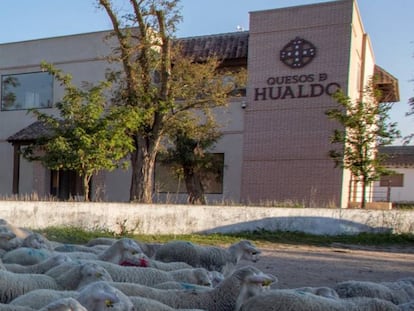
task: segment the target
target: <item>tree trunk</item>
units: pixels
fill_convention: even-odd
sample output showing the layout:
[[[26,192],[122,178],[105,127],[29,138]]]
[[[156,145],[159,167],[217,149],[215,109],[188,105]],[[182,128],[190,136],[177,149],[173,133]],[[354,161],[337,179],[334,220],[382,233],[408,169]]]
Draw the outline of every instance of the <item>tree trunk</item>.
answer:
[[[130,191],[130,201],[142,203],[152,203],[154,183],[154,175],[155,161],[157,153],[157,142],[149,139],[136,136],[134,139],[136,148],[131,154],[131,167],[132,171]]]
[[[362,193],[361,204],[361,208],[364,209],[366,208],[366,178],[364,175],[362,178],[362,183],[361,181],[362,187]]]
[[[91,176],[86,174],[85,173],[82,177],[84,192],[84,201],[88,202],[89,200],[90,187],[90,182]]]
[[[199,174],[196,172],[194,170],[191,166],[185,166],[183,167],[184,173],[184,177],[187,191],[188,195],[188,203],[191,204],[198,204],[202,205],[206,204],[204,193],[204,191]]]

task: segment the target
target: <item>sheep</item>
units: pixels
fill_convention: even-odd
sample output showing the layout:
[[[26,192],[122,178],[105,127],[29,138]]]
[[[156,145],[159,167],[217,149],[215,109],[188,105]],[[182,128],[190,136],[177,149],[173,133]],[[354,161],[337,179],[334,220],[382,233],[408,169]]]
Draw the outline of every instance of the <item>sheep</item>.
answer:
[[[134,306],[128,297],[120,291],[115,288],[111,286],[106,282],[99,281],[101,282],[95,282],[88,285],[83,288],[75,298],[89,311],[117,310],[121,311],[125,311],[134,310]]]
[[[42,235],[38,233],[32,233],[23,239],[21,247],[26,247],[38,249],[42,249],[53,250],[54,246],[55,243],[50,241]]]
[[[0,310],[3,311],[36,311],[36,309],[30,308],[32,307],[20,306],[12,306],[14,305],[0,303]]]
[[[396,311],[400,309],[395,305],[388,301],[372,298],[363,297],[353,300],[333,299],[314,294],[309,292],[288,289],[286,290],[273,290],[265,291],[257,295],[255,295],[244,300],[239,297],[238,304],[234,311],[250,311],[257,310],[280,311],[356,311],[360,310],[369,311]]]
[[[276,278],[272,276],[264,274],[259,270],[250,266],[237,269],[231,276],[225,278],[222,283],[215,288],[208,290],[195,291],[189,290],[163,290],[151,288],[146,289],[142,288],[136,292],[138,296],[153,299],[174,308],[197,308],[209,310],[226,311],[234,310],[239,293],[243,282],[245,278],[259,275],[269,283],[276,281]],[[127,285],[120,284],[115,286],[119,286],[119,289],[126,290]]]
[[[31,307],[37,310],[45,307],[48,305],[63,299],[71,298],[76,300],[89,311],[118,310],[133,310],[133,306],[128,297],[118,290],[103,281],[97,281],[89,284],[78,291],[68,291],[46,290],[45,289],[35,290],[17,298],[10,303],[11,306],[18,306]]]
[[[0,271],[0,280],[2,280],[0,291],[0,302],[5,303],[9,302],[15,298],[35,289],[75,290],[82,287],[92,282],[103,280],[108,281],[112,281],[112,279],[108,273],[100,266],[90,263],[74,265],[63,273],[55,278],[48,275],[40,274],[19,274],[7,271]]]
[[[13,263],[23,265],[30,265],[37,264],[47,259],[52,256],[52,251],[45,249],[37,249],[25,247],[20,247],[9,251],[2,256],[3,263]]]
[[[39,310],[40,311],[88,311],[85,307],[80,304],[76,299],[70,297],[68,298],[63,298],[52,302],[47,305]]]
[[[203,267],[210,271],[217,271],[223,273],[224,276],[231,274],[238,262],[242,259],[249,260],[255,262],[258,260],[258,256],[261,252],[249,241],[243,240],[233,244],[226,249],[210,246],[201,246],[185,241],[172,241],[160,246],[157,250],[154,257],[156,260],[165,261],[163,262],[180,261],[185,262],[194,267]]]
[[[135,242],[139,245],[142,250],[149,258],[153,258],[153,255],[154,257],[156,250],[163,244],[157,243],[146,243],[139,241],[135,240]],[[101,237],[96,238],[92,239],[86,243],[86,246],[91,247],[91,246],[104,245],[109,246],[116,242],[117,240],[113,238]]]
[[[67,298],[75,298],[80,293],[77,291],[52,290],[48,289],[37,289],[20,296],[11,301],[9,305],[14,306],[30,307],[36,310],[40,309],[51,303],[60,299]]]
[[[307,287],[295,288],[294,290],[298,291],[307,292],[317,295],[322,296],[327,298],[338,299],[339,299],[339,295],[338,294],[334,289],[329,287],[322,286],[320,287]]]
[[[46,275],[38,274],[17,274],[12,272],[1,270],[0,273],[1,286],[0,287],[0,303],[7,303],[9,302],[18,296],[22,295],[27,292],[37,289],[43,288],[44,289],[59,289],[59,287],[54,279]]]
[[[343,298],[356,297],[366,297],[379,298],[385,300],[390,301],[395,304],[400,304],[409,302],[414,299],[414,286],[408,281],[404,280],[400,280],[395,282],[388,282],[378,283],[366,281],[347,281],[338,283],[334,286],[334,290],[338,293],[339,297]]]
[[[82,252],[93,253],[97,255],[101,253],[108,248],[107,246],[97,245],[98,246],[89,247],[84,245],[70,244],[61,244],[63,245],[56,246],[53,251],[62,252]]]
[[[207,270],[200,268],[182,269],[170,271],[164,271],[153,268],[131,267],[124,267],[105,262],[101,262],[102,266],[107,270],[115,282],[127,282],[136,283],[149,286],[168,281],[173,281],[184,282],[194,284],[211,286],[211,282]]]
[[[164,262],[148,258],[147,261],[148,263],[148,267],[150,267],[165,271],[171,271],[181,269],[185,269],[192,268],[194,267],[184,262]]]
[[[56,255],[54,256],[49,258],[37,264],[24,266],[25,265],[16,264],[12,264],[8,263],[4,264],[5,269],[12,272],[17,273],[25,273],[42,274],[54,267],[63,263],[71,260],[70,258],[64,255]]]
[[[176,309],[166,305],[156,300],[151,299],[142,297],[132,296],[134,297],[129,297],[129,298],[137,310],[142,311],[155,311],[153,310],[160,311],[204,311],[200,309]]]
[[[74,264],[59,275],[53,277],[60,288],[60,289],[67,290],[80,289],[89,284],[94,282],[101,281],[112,281],[112,278],[108,272],[101,266],[95,263],[91,262],[85,262],[87,263]]]
[[[22,239],[19,238],[11,231],[8,228],[0,227],[0,248],[1,250],[6,252],[16,248],[20,247],[22,243]]]
[[[36,249],[24,247],[21,247],[8,252],[3,256],[3,263],[17,263],[23,265],[30,265],[38,263],[48,258],[57,254],[64,254],[73,259],[95,259],[107,261],[123,265],[138,265],[142,264],[142,251],[134,240],[125,238],[119,240],[98,255],[92,253],[82,252],[68,252],[64,253],[51,251],[46,249]]]

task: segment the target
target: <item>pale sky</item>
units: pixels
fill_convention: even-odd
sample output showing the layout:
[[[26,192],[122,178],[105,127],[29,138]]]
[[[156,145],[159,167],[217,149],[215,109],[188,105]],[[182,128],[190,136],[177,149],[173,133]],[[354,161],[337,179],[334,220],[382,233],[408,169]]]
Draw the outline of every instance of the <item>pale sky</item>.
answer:
[[[414,23],[412,16],[414,9],[414,0],[357,0],[365,30],[371,39],[377,65],[381,66],[399,80],[401,101],[395,104],[390,115],[392,120],[397,122],[403,135],[414,133],[414,116],[406,117],[405,113],[409,110],[408,99],[414,96]],[[97,9],[94,0],[0,0],[0,44],[5,43],[111,29],[111,25],[108,18],[102,10]],[[182,37],[213,34],[237,31],[238,26],[245,30],[249,30],[249,12],[254,11],[330,1],[328,0],[181,0],[183,21],[179,26],[178,37]],[[120,2],[126,0],[114,0]]]

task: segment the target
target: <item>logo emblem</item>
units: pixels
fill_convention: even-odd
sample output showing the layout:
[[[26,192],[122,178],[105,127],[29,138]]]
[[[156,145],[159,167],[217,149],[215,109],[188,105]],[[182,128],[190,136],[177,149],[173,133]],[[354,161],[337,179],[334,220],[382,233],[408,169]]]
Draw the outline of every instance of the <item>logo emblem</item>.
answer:
[[[311,62],[316,55],[316,48],[313,44],[306,40],[298,37],[292,40],[287,44],[284,47],[280,52],[280,60],[289,67],[293,69],[301,68],[305,66]]]

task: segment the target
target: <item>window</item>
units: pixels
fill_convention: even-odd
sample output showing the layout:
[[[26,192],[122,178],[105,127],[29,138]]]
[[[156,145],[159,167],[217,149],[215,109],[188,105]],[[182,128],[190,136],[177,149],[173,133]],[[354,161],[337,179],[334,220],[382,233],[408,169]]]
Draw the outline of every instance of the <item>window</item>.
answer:
[[[404,185],[404,175],[402,174],[395,174],[391,175],[381,176],[380,181],[380,187],[403,187]]]
[[[53,99],[53,76],[46,72],[37,72],[33,73],[6,75],[1,76],[1,109],[5,111],[10,110],[16,110],[36,108],[48,108],[52,107]]]
[[[157,161],[155,169],[155,182],[156,192],[163,193],[187,193],[184,179],[176,170],[176,166],[169,164],[165,164]],[[214,169],[210,169],[206,170],[201,173],[204,190],[205,194],[221,194],[223,191],[223,182],[224,160],[224,153],[214,153],[212,163],[214,163]]]

